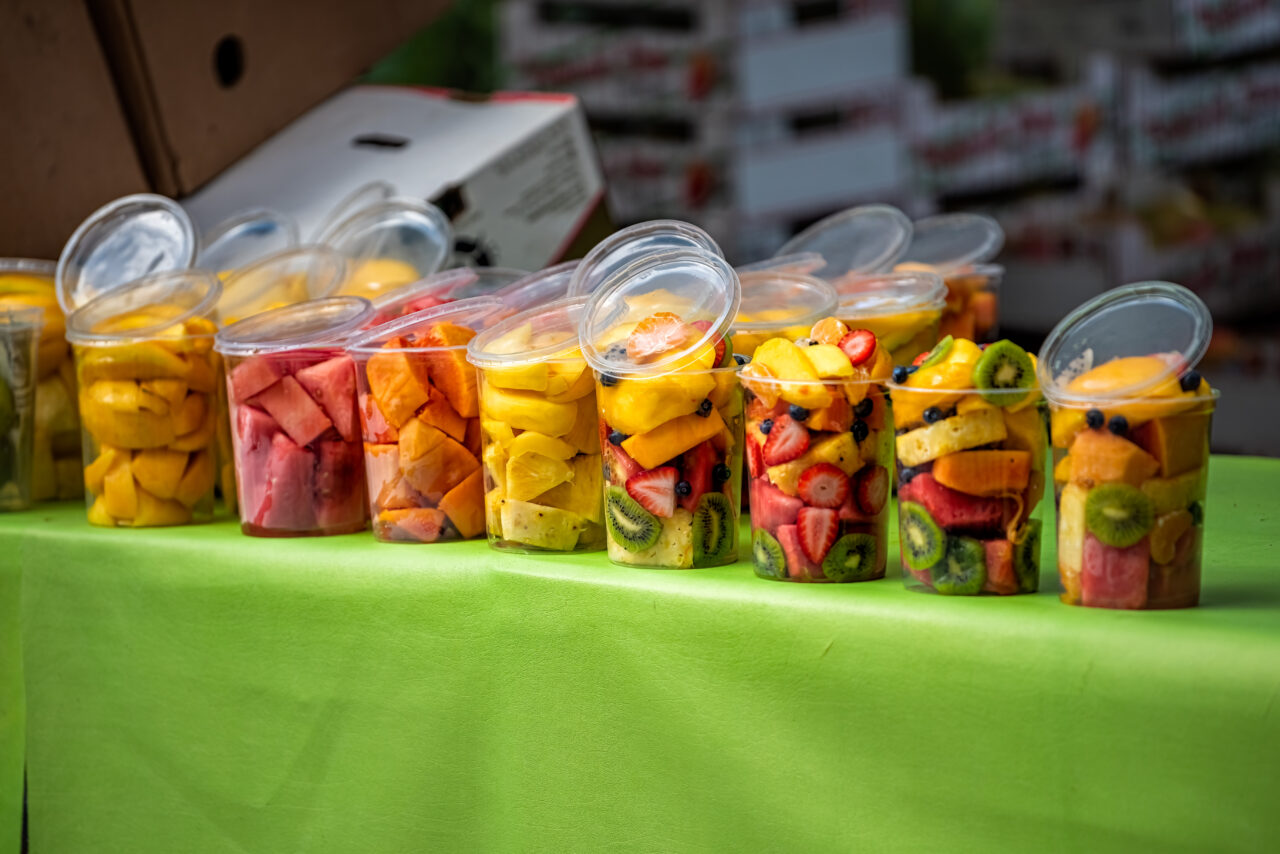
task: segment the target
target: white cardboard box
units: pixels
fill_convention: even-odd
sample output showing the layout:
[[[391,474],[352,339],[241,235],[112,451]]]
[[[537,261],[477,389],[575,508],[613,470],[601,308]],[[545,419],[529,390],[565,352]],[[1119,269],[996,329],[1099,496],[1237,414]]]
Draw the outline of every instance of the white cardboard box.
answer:
[[[446,91],[413,87],[359,86],[344,91],[302,116],[182,203],[202,232],[243,208],[266,207],[296,218],[303,236],[315,234],[333,207],[355,189],[374,180],[390,182],[400,194],[436,201],[450,214],[459,243],[474,242],[483,249],[488,264],[536,271],[560,259],[590,219],[604,205],[604,182],[579,104],[572,96],[540,93],[496,93],[484,100],[463,100]]]

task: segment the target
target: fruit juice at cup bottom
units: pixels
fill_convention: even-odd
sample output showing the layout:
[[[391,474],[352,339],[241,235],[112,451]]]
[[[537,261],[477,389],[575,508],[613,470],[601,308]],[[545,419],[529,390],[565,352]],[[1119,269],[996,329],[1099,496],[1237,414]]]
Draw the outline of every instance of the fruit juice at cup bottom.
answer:
[[[98,297],[76,311],[67,322],[75,359],[83,433],[84,477],[89,523],[102,526],[140,527],[178,525],[207,520],[212,517],[216,474],[215,429],[225,416],[219,401],[220,359],[213,349],[216,326],[211,318],[221,288],[213,274],[200,271],[178,271],[156,275]]]
[[[911,371],[899,366],[890,389],[896,425],[895,453],[897,462],[899,533],[904,582],[909,589],[951,595],[1034,593],[1038,588],[1042,524],[1037,515],[1045,484],[1046,427],[1042,401],[1035,384],[1035,359],[1010,341],[999,341],[983,349],[966,339],[945,338]]]
[[[772,339],[761,346],[754,361],[739,372],[746,396],[746,436],[752,528],[752,558],[756,574],[763,578],[802,582],[852,582],[883,578],[887,561],[887,526],[893,447],[892,414],[880,382],[889,378],[889,357],[867,330],[851,330],[834,318],[826,318],[810,330],[812,345],[800,346],[784,339]]]
[[[363,457],[357,408],[355,366],[341,344],[373,311],[367,300],[351,297],[330,297],[275,309],[231,325],[218,333],[217,346],[226,361],[226,380],[242,532],[253,536],[276,537],[329,535],[362,531],[367,523]]]
[[[430,543],[479,537],[485,530],[480,413],[476,370],[467,362],[466,347],[478,331],[506,315],[503,306],[497,300],[482,298],[458,301],[399,318],[361,334],[347,348],[357,361],[360,423],[363,435],[370,512],[375,537],[382,542]]]
[[[12,309],[0,307],[0,511],[20,510],[29,507],[32,499],[32,454],[33,450],[38,343],[41,335],[42,309],[32,307]]]
[[[868,329],[889,352],[895,364],[908,364],[917,354],[927,351],[937,343],[939,326],[945,303],[945,286],[941,278],[933,273],[921,271],[848,276],[834,284],[840,299],[836,314],[848,327]]]

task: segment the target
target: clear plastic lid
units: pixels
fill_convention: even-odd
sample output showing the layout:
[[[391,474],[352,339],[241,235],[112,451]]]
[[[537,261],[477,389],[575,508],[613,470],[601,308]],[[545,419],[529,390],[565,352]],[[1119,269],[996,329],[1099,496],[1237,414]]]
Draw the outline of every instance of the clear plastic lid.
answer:
[[[470,268],[459,267],[437,273],[414,282],[391,290],[372,300],[375,311],[368,324],[369,328],[412,313],[428,309],[458,298],[459,292],[477,280],[476,271]]]
[[[343,290],[364,295],[376,295],[385,290],[425,277],[442,269],[453,254],[453,232],[449,220],[440,209],[424,201],[405,198],[394,198],[356,211],[326,231],[319,242],[337,250],[351,261],[350,278]]]
[[[347,277],[347,261],[334,250],[321,246],[308,246],[293,249],[265,258],[231,274],[225,280],[217,311],[220,324],[232,323],[265,311],[296,303],[328,297],[334,294]]]
[[[1004,231],[993,218],[980,214],[963,212],[937,215],[916,220],[910,242],[902,261],[929,265],[944,271],[963,266],[984,263],[996,257],[1004,244]]]
[[[784,255],[777,255],[751,264],[741,265],[736,268],[740,276],[748,273],[771,272],[783,272],[805,274],[810,274],[823,268],[826,264],[825,259],[819,254],[815,252],[803,252]]]
[[[82,306],[69,316],[66,322],[66,338],[76,344],[98,344],[161,337],[173,337],[185,334],[180,327],[183,322],[195,318],[206,318],[212,314],[221,294],[222,286],[216,275],[206,270],[188,269],[156,273],[101,295]],[[131,316],[129,322],[117,325],[111,322]]]
[[[579,347],[578,328],[590,297],[584,295],[552,301],[508,317],[477,335],[468,345],[468,358],[471,363],[483,368],[503,367],[556,360],[583,358]]]
[[[17,275],[30,276],[45,279],[53,282],[56,278],[57,263],[45,260],[22,258],[0,258],[0,276],[11,275]]]
[[[1190,290],[1174,283],[1154,281],[1126,285],[1109,291],[1080,306],[1058,323],[1044,342],[1038,356],[1038,378],[1047,398],[1059,403],[1084,402],[1100,398],[1134,398],[1168,379],[1188,372],[1203,358],[1212,334],[1212,318],[1206,305]],[[1099,392],[1091,389],[1087,395],[1069,390],[1071,381],[1085,372],[1118,358],[1155,356],[1155,370],[1136,372],[1134,382]]]
[[[378,352],[391,339],[399,337],[409,337],[426,330],[437,323],[448,322],[471,330],[478,333],[509,316],[511,310],[499,300],[490,295],[459,300],[410,314],[369,329],[349,339],[345,348],[354,355],[365,356]],[[457,345],[452,347],[428,347],[424,346],[398,348],[407,352],[427,352],[443,350],[465,349],[466,345]]]
[[[508,268],[486,267],[470,268],[475,278],[472,282],[459,288],[454,294],[455,298],[469,298],[479,296],[495,295],[502,290],[525,278],[531,274],[527,271]]]
[[[901,258],[911,240],[912,222],[898,209],[888,205],[876,204],[850,208],[827,217],[810,226],[786,242],[778,252],[778,256],[802,253],[816,253],[824,259],[825,265],[809,272],[833,282],[851,273],[857,274],[876,272],[888,269]]]
[[[325,234],[356,212],[379,204],[396,196],[396,188],[387,181],[375,180],[357,187],[335,205],[325,217],[314,236],[315,242],[321,243]]]
[[[521,310],[542,306],[565,297],[568,293],[568,289],[574,272],[580,264],[580,260],[575,259],[529,274],[497,291],[496,295],[514,308]]]
[[[725,335],[738,315],[741,301],[741,287],[735,270],[721,257],[700,249],[651,253],[612,273],[592,292],[578,329],[585,358],[596,370],[618,376],[642,377],[660,375],[691,367],[705,350]],[[691,330],[670,350],[643,361],[631,358],[628,343],[639,322],[658,312],[671,312],[686,324],[704,321],[707,328]]]
[[[197,266],[220,274],[239,269],[268,256],[293,248],[299,244],[299,229],[296,221],[286,215],[267,209],[260,208],[243,211],[219,223],[204,236],[197,260]]]
[[[809,275],[782,271],[739,274],[742,294],[738,316],[733,325],[734,330],[762,330],[801,325],[809,326],[818,320],[834,314],[838,303],[837,292],[828,282]]]
[[[891,315],[942,308],[945,304],[947,289],[943,279],[936,273],[921,271],[881,273],[859,276],[847,276],[836,284],[838,303],[837,314],[842,319]]]
[[[673,220],[654,220],[627,227],[606,238],[595,246],[583,259],[571,279],[568,295],[579,295],[592,293],[607,279],[634,262],[652,254],[668,250],[698,250],[723,258],[723,252],[711,236],[701,229],[689,223]]]
[[[373,310],[372,304],[364,298],[348,296],[332,296],[273,309],[235,323],[216,333],[215,348],[218,352],[231,355],[245,356],[316,347],[341,347],[367,320]]]
[[[69,314],[100,294],[153,273],[190,267],[196,255],[197,241],[195,229],[183,208],[167,197],[151,194],[135,194],[118,199],[98,209],[77,228],[63,249],[56,268],[57,298],[64,312]]]

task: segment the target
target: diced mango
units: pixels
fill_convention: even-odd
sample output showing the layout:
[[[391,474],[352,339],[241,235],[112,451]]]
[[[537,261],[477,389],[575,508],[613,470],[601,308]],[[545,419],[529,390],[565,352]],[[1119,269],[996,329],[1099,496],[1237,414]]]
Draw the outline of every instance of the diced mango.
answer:
[[[191,520],[190,508],[175,500],[165,500],[152,495],[144,489],[137,489],[137,512],[132,521],[133,527],[153,527],[185,524]]]
[[[545,362],[505,367],[487,367],[483,369],[485,381],[500,388],[546,392],[548,388],[548,368]]]
[[[1163,565],[1171,563],[1175,557],[1177,541],[1192,527],[1193,519],[1187,510],[1176,510],[1156,517],[1149,536],[1150,546],[1150,557],[1155,563]]]
[[[107,527],[115,527],[117,523],[115,519],[110,515],[106,508],[106,501],[104,496],[99,495],[92,504],[88,512],[88,522],[93,525]]]
[[[214,439],[217,425],[217,413],[211,408],[206,406],[203,418],[198,427],[194,430],[180,436],[176,436],[168,445],[171,450],[191,452],[198,451],[210,447]]]
[[[951,489],[971,495],[980,496],[1006,495],[1023,491],[1027,486],[1031,470],[1031,452],[1020,450],[970,450],[946,455],[936,460],[932,469],[932,473],[937,482]]]
[[[1159,462],[1161,477],[1173,477],[1204,466],[1209,452],[1209,437],[1210,415],[1206,413],[1194,413],[1168,417],[1156,418],[1134,429],[1131,434],[1134,442],[1141,446]]]
[[[161,449],[149,449],[135,453],[132,464],[132,471],[138,485],[156,497],[162,499],[174,499],[187,467],[188,459],[187,453]]]
[[[622,447],[638,464],[647,469],[654,468],[718,434],[725,425],[718,411],[713,407],[708,415],[691,414],[672,419],[646,433],[633,435],[622,442]]]
[[[199,393],[190,393],[174,410],[173,418],[175,435],[180,436],[186,435],[199,428],[203,423],[208,413],[209,403],[206,395]]]
[[[111,392],[112,384],[97,382],[80,391],[80,412],[85,429],[101,443],[131,449],[159,447],[169,444],[174,438],[172,422],[167,414],[162,415],[139,408],[131,411],[114,408],[108,396]]]
[[[602,386],[597,390],[600,410],[609,426],[630,435],[648,432],[668,420],[694,412],[715,387],[716,382],[711,372],[671,373],[650,379],[624,379],[611,386]]]
[[[165,400],[171,412],[178,411],[187,395],[187,382],[182,379],[154,379],[152,380],[143,380],[139,384],[144,391]]]
[[[1159,465],[1155,459],[1135,444],[1106,430],[1092,429],[1080,432],[1070,446],[1069,453],[1071,464],[1071,481],[1089,487],[1107,483],[1126,483],[1137,487],[1157,473]]]
[[[138,511],[138,498],[136,485],[132,473],[130,460],[122,457],[110,468],[104,478],[103,487],[104,508],[108,514],[116,519],[132,519]]]
[[[483,391],[483,406],[486,419],[504,422],[514,429],[539,431],[549,435],[563,436],[572,430],[577,416],[578,407],[573,403],[553,403],[536,393],[501,389],[485,383]]]
[[[1194,501],[1202,501],[1205,494],[1207,468],[1200,468],[1169,478],[1152,477],[1144,481],[1140,487],[1151,501],[1154,513],[1160,515],[1187,509]]]
[[[188,507],[192,507],[213,490],[215,476],[215,467],[212,452],[208,450],[203,450],[191,455],[189,463],[175,491],[174,498]]]
[[[100,380],[136,380],[170,378],[186,378],[190,372],[187,361],[169,348],[152,340],[126,344],[97,347],[78,347],[79,380],[82,386]]]
[[[817,344],[804,348],[804,352],[820,379],[841,379],[853,377],[854,373],[853,367],[848,356],[837,346],[830,344]]]
[[[103,482],[107,473],[119,460],[129,458],[129,452],[107,445],[102,445],[97,458],[88,466],[84,470],[84,480],[86,489],[93,495],[101,495],[103,491]]]

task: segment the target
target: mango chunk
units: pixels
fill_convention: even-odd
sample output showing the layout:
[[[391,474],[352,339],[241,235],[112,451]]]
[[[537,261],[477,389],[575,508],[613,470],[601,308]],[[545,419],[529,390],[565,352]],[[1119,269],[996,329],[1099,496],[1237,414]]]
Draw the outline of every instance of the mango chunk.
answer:
[[[132,519],[138,512],[138,498],[136,486],[132,473],[130,459],[120,458],[110,469],[104,477],[103,490],[104,508],[108,514],[116,519]]]
[[[187,467],[188,459],[187,453],[162,449],[149,449],[135,453],[132,464],[132,472],[139,486],[159,499],[174,499]]]
[[[162,344],[149,341],[128,344],[97,347],[82,347],[77,349],[80,383],[84,385],[100,380],[136,380],[170,378],[186,378],[190,372],[188,364],[181,356]]]
[[[671,373],[650,379],[624,379],[611,386],[600,385],[597,396],[600,410],[609,426],[631,435],[646,432],[673,418],[695,412],[715,387],[716,381],[710,372]]]
[[[1137,487],[1157,473],[1159,465],[1155,459],[1135,444],[1106,430],[1090,429],[1079,433],[1068,450],[1071,461],[1071,481],[1089,487],[1107,483],[1126,483]]]
[[[188,507],[192,507],[212,491],[216,474],[213,456],[210,450],[203,450],[192,455],[188,464],[175,490],[173,498]]]
[[[1133,441],[1150,453],[1160,464],[1159,474],[1163,477],[1174,477],[1205,465],[1209,451],[1210,413],[1194,413],[1154,419],[1132,430]]]
[[[634,435],[623,441],[622,447],[636,462],[646,469],[654,468],[718,434],[724,427],[724,422],[718,411],[713,407],[708,415],[691,414],[672,419],[646,433]]]
[[[191,519],[191,513],[188,507],[177,501],[158,498],[144,489],[137,489],[137,512],[132,521],[133,527],[154,527],[187,524]]]

